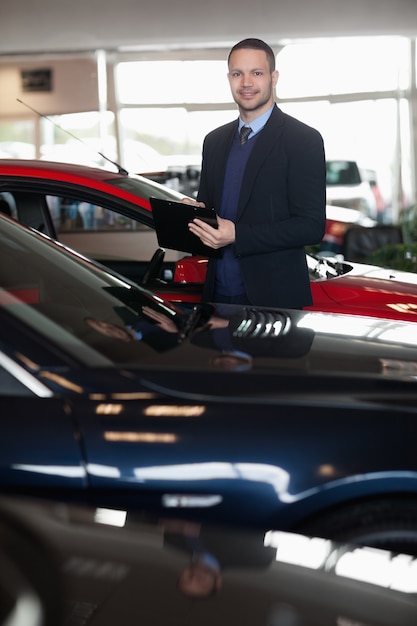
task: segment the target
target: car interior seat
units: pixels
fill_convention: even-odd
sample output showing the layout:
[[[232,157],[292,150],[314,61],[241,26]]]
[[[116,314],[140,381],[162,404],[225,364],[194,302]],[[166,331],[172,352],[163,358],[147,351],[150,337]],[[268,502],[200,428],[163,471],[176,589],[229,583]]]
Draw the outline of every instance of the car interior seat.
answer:
[[[9,203],[5,200],[6,199],[0,198],[0,212],[6,215],[11,216],[12,214],[11,209]]]
[[[354,226],[347,229],[344,236],[342,248],[342,253],[345,259],[349,261],[364,263],[371,253],[389,244],[399,244],[403,243],[403,234],[400,226],[392,225],[380,225],[372,227]]]

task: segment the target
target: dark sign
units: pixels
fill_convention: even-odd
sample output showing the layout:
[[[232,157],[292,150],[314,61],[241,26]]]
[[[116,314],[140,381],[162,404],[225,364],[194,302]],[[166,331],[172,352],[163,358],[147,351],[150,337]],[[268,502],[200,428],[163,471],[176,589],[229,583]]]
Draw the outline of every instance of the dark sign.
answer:
[[[37,69],[35,70],[21,70],[22,92],[48,92],[52,90],[52,69]]]

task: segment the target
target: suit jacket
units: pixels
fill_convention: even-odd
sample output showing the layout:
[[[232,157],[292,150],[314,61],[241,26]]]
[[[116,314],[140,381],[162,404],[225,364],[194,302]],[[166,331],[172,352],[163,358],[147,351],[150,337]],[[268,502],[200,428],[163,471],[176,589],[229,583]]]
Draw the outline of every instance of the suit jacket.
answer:
[[[318,243],[322,240],[325,228],[326,184],[326,171],[323,141],[319,132],[296,119],[284,113],[275,105],[269,120],[257,138],[244,173],[238,206],[236,229],[235,253],[239,261],[247,296],[252,304],[257,305],[291,308],[301,308],[312,304],[309,278],[305,255],[304,246]],[[239,125],[237,120],[211,131],[204,139],[201,177],[198,198],[208,207],[220,208],[226,164],[231,143]],[[209,262],[203,298],[206,302],[213,299],[216,261],[212,258]]]
[[[264,546],[264,532],[258,531],[220,528],[203,525],[201,533],[197,539],[193,538],[192,542],[187,541],[187,537],[179,534],[164,533],[164,547],[172,547],[186,554],[191,558],[193,551],[210,554],[217,560],[222,570],[232,568],[240,569],[245,568],[267,568],[275,561],[277,549],[269,546]]]

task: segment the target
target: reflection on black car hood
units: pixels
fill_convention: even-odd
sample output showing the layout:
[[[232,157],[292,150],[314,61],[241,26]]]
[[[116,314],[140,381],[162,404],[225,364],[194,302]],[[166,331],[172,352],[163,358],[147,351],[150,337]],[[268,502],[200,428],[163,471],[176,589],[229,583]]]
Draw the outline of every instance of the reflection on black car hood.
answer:
[[[271,531],[266,533],[175,520],[151,518],[145,514],[132,516],[123,511],[81,508],[62,504],[50,505],[34,501],[14,501],[3,498],[0,503],[0,563],[7,566],[7,576],[0,576],[1,618],[9,617],[14,602],[27,626],[115,626],[148,625],[214,626],[414,626],[417,612],[415,561],[405,555],[396,555],[380,550],[337,544],[327,540]],[[206,582],[216,581],[216,587],[205,598],[189,596],[192,588],[184,584],[184,577],[191,565],[197,562],[204,562]],[[7,623],[14,626],[24,622],[12,621]]]
[[[191,309],[174,305],[64,248],[48,239],[5,218],[0,218],[0,311],[3,318],[2,329],[15,324],[23,324],[19,333],[23,338],[26,331],[43,339],[48,348],[81,366],[126,368],[151,381],[155,372],[171,372],[171,383],[177,374],[187,380],[205,372],[211,373],[205,388],[218,389],[217,374],[222,377],[227,373],[264,376],[262,387],[274,385],[268,376],[281,376],[376,377],[414,381],[417,370],[417,325],[387,320],[304,311],[267,309],[258,307],[199,305]],[[250,383],[244,386],[243,392],[249,393]]]

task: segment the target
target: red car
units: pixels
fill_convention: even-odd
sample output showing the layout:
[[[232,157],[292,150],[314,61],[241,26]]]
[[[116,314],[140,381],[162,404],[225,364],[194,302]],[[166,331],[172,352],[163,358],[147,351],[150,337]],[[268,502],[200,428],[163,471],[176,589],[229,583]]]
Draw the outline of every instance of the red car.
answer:
[[[400,320],[417,321],[417,274],[382,268],[374,266],[348,262],[339,262],[333,259],[306,254],[309,271],[314,305],[305,309],[317,311],[353,314]],[[193,257],[186,257],[177,263],[174,279],[176,283],[190,282],[196,283],[204,281],[207,259]]]
[[[68,164],[37,161],[0,159],[0,200],[6,204],[3,210],[9,211],[17,219],[65,243],[83,254],[101,262],[136,282],[149,285],[153,290],[167,299],[178,302],[196,302],[200,299],[201,284],[204,280],[207,260],[199,257],[185,256],[175,252],[158,250],[149,200],[150,195],[175,200],[183,198],[180,193],[140,176]],[[340,262],[307,254],[314,304],[311,310],[345,313],[415,321],[417,317],[417,275],[353,263]],[[357,213],[339,213],[339,231],[343,230],[350,219],[355,220]],[[336,223],[329,216],[338,207],[328,207],[328,227]],[[148,261],[156,249],[156,255]]]

